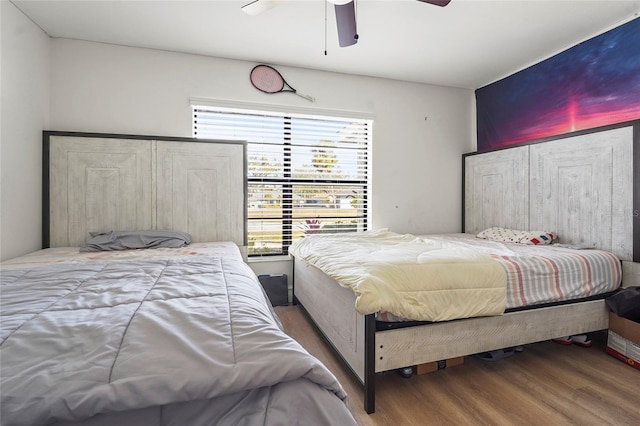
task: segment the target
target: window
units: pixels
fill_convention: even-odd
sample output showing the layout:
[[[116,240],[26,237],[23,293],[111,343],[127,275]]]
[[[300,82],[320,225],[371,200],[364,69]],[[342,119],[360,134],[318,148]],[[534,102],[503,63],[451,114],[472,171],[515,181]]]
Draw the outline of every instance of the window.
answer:
[[[368,151],[371,135],[371,120],[281,113],[194,105],[193,110],[193,137],[203,138],[247,141],[247,184],[248,252],[250,256],[286,255],[292,242],[309,234],[321,233],[362,231],[367,229],[368,207]]]

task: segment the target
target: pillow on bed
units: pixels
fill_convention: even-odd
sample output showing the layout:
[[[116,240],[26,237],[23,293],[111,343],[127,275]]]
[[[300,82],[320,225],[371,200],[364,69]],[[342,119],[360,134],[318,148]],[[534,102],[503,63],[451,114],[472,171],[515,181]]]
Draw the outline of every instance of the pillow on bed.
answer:
[[[533,245],[550,244],[557,238],[553,233],[544,231],[527,231],[515,230],[499,227],[492,227],[487,229],[486,229],[477,234],[477,238],[487,239],[495,241],[516,243]]]
[[[187,246],[191,241],[191,237],[188,233],[176,231],[154,230],[148,230],[144,231],[121,231],[91,232],[92,239],[87,242],[79,251],[84,252],[109,251],[148,248],[177,248]]]

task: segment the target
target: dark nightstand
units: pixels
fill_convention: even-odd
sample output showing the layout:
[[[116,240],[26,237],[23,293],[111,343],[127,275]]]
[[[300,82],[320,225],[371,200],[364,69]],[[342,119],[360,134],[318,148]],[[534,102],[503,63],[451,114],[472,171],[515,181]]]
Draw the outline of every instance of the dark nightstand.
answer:
[[[266,274],[264,275],[259,275],[258,278],[269,298],[271,302],[272,306],[284,306],[288,305],[288,289],[287,274],[274,275]]]

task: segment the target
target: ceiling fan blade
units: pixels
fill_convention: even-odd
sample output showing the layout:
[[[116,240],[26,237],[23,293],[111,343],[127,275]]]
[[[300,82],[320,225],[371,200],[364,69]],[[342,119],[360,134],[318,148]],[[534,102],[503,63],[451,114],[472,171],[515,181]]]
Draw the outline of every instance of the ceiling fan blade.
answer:
[[[419,1],[435,5],[443,7],[448,5],[449,4],[451,0],[417,0]]]
[[[345,4],[335,4],[335,10],[339,44],[340,47],[346,47],[357,43],[358,37],[356,30],[355,8],[353,0]]]
[[[287,0],[255,0],[241,7],[242,11],[248,14],[253,16],[257,15],[274,7]]]

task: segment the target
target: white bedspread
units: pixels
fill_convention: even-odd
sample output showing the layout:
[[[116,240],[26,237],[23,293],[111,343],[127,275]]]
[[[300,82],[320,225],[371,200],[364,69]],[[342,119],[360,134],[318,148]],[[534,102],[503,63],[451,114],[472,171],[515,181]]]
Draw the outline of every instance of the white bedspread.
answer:
[[[290,254],[318,268],[342,285],[352,289],[356,296],[356,310],[363,315],[380,312],[388,312],[401,317],[429,321],[440,321],[478,316],[499,315],[503,313],[506,305],[506,275],[503,268],[489,255],[442,241],[427,241],[412,235],[402,235],[385,230],[356,233],[313,235],[297,241],[289,249]]]
[[[269,424],[355,424],[345,402],[346,394],[333,375],[282,330],[252,270],[240,258],[191,255],[163,257],[159,251],[121,253],[120,257],[132,256],[138,258],[125,260],[90,261],[83,255],[70,262],[63,261],[64,255],[46,260],[39,255],[13,262],[23,266],[1,270],[0,373],[2,381],[2,425],[35,425],[69,421],[82,421],[158,408],[158,424],[206,425]],[[37,266],[24,266],[34,259]],[[109,424],[123,424],[115,419]]]
[[[58,264],[72,264],[114,261],[123,261],[148,259],[202,256],[219,256],[231,259],[243,260],[239,247],[231,241],[219,241],[217,242],[210,242],[192,243],[187,246],[179,248],[162,248],[89,252],[80,252],[78,247],[59,247],[43,249],[2,262],[0,267],[4,270]]]

